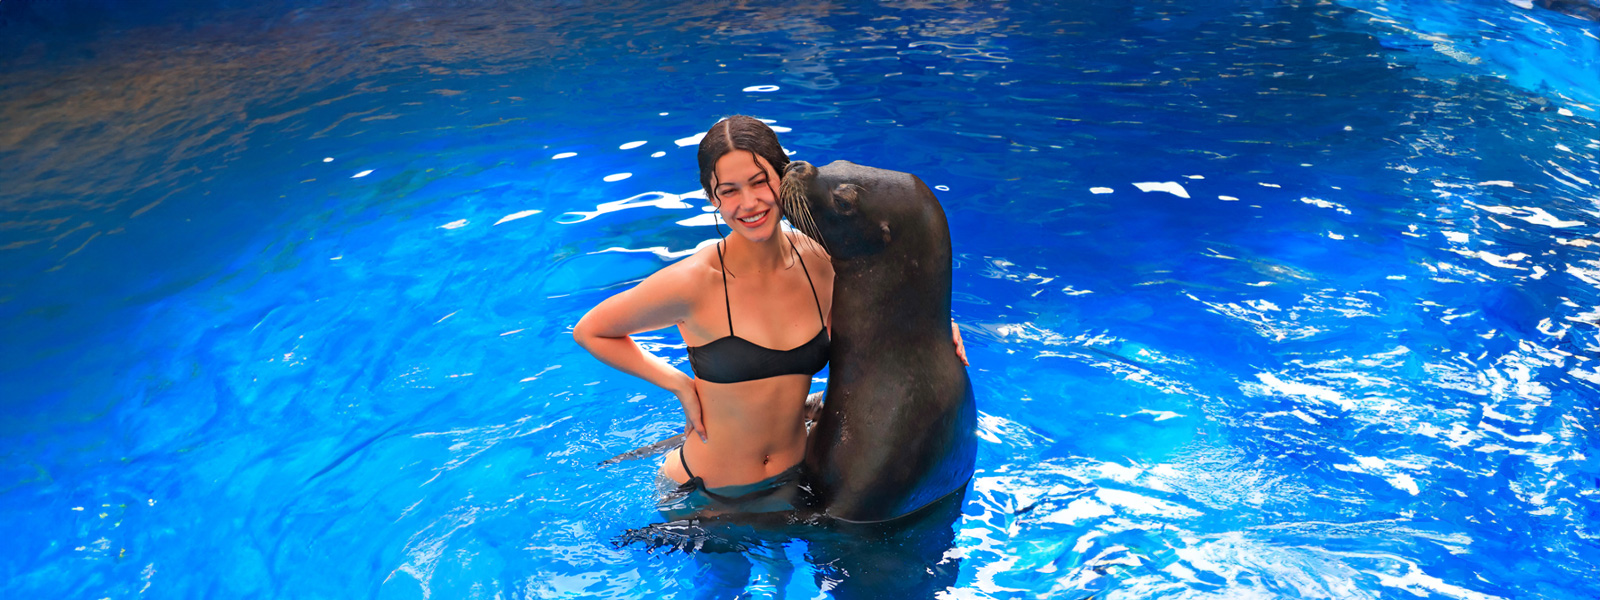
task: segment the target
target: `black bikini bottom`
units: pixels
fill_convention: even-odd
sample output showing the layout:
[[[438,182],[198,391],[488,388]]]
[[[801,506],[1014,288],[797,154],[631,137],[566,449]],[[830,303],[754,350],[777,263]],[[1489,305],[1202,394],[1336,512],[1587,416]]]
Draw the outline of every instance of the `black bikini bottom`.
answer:
[[[690,471],[680,449],[678,455],[689,480],[680,484],[658,472],[657,485],[658,509],[668,521],[733,513],[753,513],[776,512],[796,509],[808,503],[809,490],[801,485],[802,463],[798,463],[775,476],[750,484],[708,488],[701,479]]]

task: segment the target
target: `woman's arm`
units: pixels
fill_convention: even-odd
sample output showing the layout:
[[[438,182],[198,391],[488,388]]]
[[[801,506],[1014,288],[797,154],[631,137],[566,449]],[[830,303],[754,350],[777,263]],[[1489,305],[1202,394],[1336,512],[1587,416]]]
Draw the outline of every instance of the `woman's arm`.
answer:
[[[635,376],[675,394],[684,408],[690,431],[697,433],[704,442],[707,438],[698,398],[692,378],[641,348],[630,338],[632,334],[668,327],[687,318],[692,307],[689,294],[691,271],[680,263],[666,268],[647,278],[637,286],[607,299],[586,314],[573,329],[575,341],[602,362],[625,373]]]

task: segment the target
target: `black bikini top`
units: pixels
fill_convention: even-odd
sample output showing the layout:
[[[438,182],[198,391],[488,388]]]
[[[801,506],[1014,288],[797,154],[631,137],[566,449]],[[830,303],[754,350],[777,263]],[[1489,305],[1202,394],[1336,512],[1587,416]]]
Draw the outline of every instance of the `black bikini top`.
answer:
[[[725,264],[723,270],[724,293],[728,314],[730,335],[696,347],[688,347],[687,351],[691,367],[697,378],[714,383],[736,383],[792,374],[814,375],[827,364],[829,356],[829,340],[825,323],[815,337],[798,347],[788,350],[776,350],[764,347],[734,335],[727,289]],[[821,321],[822,313],[814,285],[796,247],[796,256],[811,287]],[[718,247],[719,264],[722,264],[722,251]]]

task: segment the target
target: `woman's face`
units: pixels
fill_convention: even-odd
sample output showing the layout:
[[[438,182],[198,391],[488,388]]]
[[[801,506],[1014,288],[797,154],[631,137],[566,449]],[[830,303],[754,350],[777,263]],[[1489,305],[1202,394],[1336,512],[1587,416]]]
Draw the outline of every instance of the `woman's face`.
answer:
[[[767,161],[748,151],[734,150],[724,155],[717,161],[714,171],[714,195],[713,202],[730,228],[752,242],[764,242],[775,234],[781,214],[774,195],[779,183],[777,174]]]

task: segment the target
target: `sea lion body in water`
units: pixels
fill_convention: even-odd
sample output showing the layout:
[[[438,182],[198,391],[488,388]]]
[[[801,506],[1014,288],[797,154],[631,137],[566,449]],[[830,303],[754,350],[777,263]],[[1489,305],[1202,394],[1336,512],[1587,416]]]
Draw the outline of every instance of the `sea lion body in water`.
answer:
[[[976,411],[971,384],[950,334],[952,259],[948,225],[941,205],[926,185],[914,175],[837,161],[819,168],[798,160],[787,167],[781,183],[779,204],[797,228],[821,242],[831,255],[835,273],[830,371],[823,408],[808,440],[804,463],[818,506],[829,517],[852,522],[880,522],[902,517],[964,488],[974,472]]]

